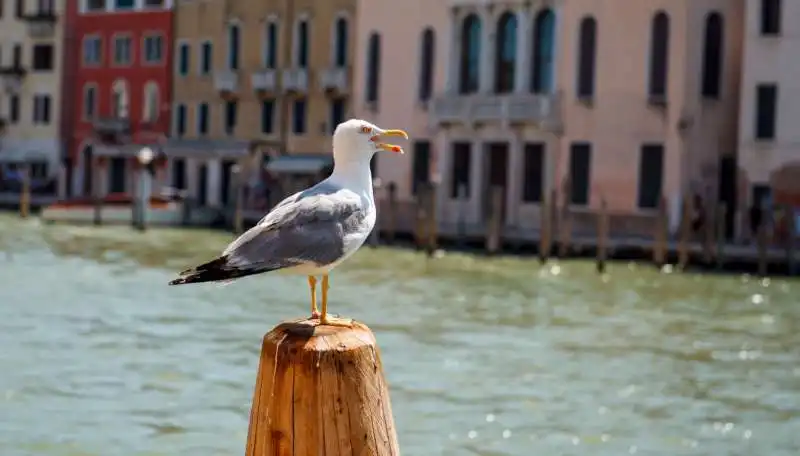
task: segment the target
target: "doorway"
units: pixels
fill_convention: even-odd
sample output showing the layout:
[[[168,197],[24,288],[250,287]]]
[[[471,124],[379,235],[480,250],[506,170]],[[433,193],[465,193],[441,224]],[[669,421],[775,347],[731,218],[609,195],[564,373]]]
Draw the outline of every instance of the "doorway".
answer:
[[[508,190],[508,161],[509,147],[508,143],[497,142],[488,144],[486,150],[485,162],[484,189],[482,197],[484,218],[487,219],[491,216],[493,187],[502,187],[503,203],[501,206],[501,220],[505,222],[507,209],[505,203]]]
[[[724,203],[727,209],[725,216],[725,233],[726,239],[731,240],[734,236],[734,230],[735,218],[737,210],[737,182],[738,166],[736,158],[733,154],[720,157],[719,170],[719,187],[718,191],[719,197],[719,202]]]
[[[86,146],[82,151],[82,161],[83,195],[88,197],[93,195],[93,182],[94,178],[93,173],[93,151],[91,146]]]

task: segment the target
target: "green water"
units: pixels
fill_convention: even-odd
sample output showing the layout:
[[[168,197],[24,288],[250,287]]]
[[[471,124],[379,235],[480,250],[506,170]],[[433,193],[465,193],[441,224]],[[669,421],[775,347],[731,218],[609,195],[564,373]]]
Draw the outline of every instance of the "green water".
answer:
[[[411,251],[365,248],[331,276],[331,310],[364,321],[374,330],[382,349],[403,455],[516,455],[738,455],[797,456],[800,447],[800,283],[783,279],[761,280],[745,276],[714,276],[659,273],[644,265],[613,263],[606,277],[598,277],[590,263],[572,262],[542,267],[528,259],[486,259],[451,253],[432,261]],[[124,228],[43,226],[37,221],[0,216],[0,456],[242,455],[261,336],[280,320],[306,315],[307,290],[304,278],[269,274],[227,285],[167,287],[166,282],[180,269],[212,256],[231,239],[224,232],[156,230],[143,234]]]

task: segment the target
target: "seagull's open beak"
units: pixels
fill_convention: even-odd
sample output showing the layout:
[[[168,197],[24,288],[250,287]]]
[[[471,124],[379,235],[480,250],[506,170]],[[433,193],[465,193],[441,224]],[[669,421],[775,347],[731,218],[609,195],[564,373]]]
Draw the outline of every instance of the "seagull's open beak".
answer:
[[[404,152],[401,146],[379,142],[378,141],[384,137],[390,136],[401,137],[407,140],[409,137],[405,131],[397,129],[392,129],[390,130],[383,130],[378,133],[370,138],[370,140],[376,143],[376,147],[383,150],[396,153],[404,153]]]

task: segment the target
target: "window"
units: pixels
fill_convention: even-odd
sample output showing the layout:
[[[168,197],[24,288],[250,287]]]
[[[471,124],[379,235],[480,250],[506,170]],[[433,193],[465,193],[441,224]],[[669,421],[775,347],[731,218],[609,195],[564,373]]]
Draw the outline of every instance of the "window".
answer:
[[[238,25],[233,24],[228,26],[228,69],[232,71],[237,71],[239,68],[240,34],[240,30]]]
[[[185,76],[188,74],[190,66],[190,45],[187,43],[180,43],[178,50],[178,72],[181,76]]]
[[[345,120],[345,113],[346,103],[344,98],[333,98],[330,102],[330,122],[329,129],[332,134],[337,126]]]
[[[638,192],[638,197],[637,204],[639,208],[646,209],[652,209],[657,207],[661,196],[662,188],[664,147],[660,144],[646,144],[641,147],[640,154]]]
[[[90,12],[97,11],[104,11],[106,8],[106,0],[87,0],[86,5],[86,10]]]
[[[719,98],[721,90],[721,81],[723,61],[724,26],[721,14],[717,12],[713,12],[706,17],[703,57],[702,78],[702,97],[715,99]]]
[[[274,134],[274,123],[275,101],[272,99],[264,99],[261,103],[261,130],[262,134]]]
[[[368,56],[366,82],[366,101],[369,103],[377,103],[379,98],[379,87],[381,63],[381,36],[376,32],[372,32],[369,38],[368,45]]]
[[[37,44],[33,46],[32,59],[33,59],[32,66],[33,71],[52,71],[54,68],[54,48],[52,44]]]
[[[209,128],[209,105],[204,102],[198,104],[197,109],[197,132],[198,136],[204,136],[208,134]]]
[[[51,105],[51,96],[44,94],[37,94],[33,96],[33,107],[32,118],[33,124],[41,124],[46,125],[50,123]]]
[[[100,37],[96,36],[86,36],[83,41],[83,54],[82,58],[84,66],[91,66],[100,65],[102,61],[102,41]]]
[[[417,195],[421,185],[428,183],[430,179],[430,142],[425,140],[420,141],[415,141],[413,145],[412,168],[412,195]]]
[[[279,37],[278,32],[278,26],[276,22],[269,22],[266,27],[264,49],[265,54],[264,57],[264,64],[266,68],[273,69],[277,69],[278,41]]]
[[[96,85],[92,84],[88,84],[84,86],[83,97],[83,118],[86,120],[92,120],[95,118],[97,111],[97,89]]]
[[[142,59],[144,63],[153,64],[161,63],[163,58],[163,37],[160,35],[151,35],[144,38],[142,53]]]
[[[555,41],[556,37],[555,24],[555,14],[551,9],[547,8],[539,13],[534,20],[532,57],[530,61],[531,67],[531,86],[530,88],[533,93],[550,93],[554,88],[555,83],[554,79],[555,73]]]
[[[424,29],[422,34],[421,43],[419,79],[418,94],[418,99],[423,102],[427,101],[432,97],[435,58],[435,33],[431,27]]]
[[[309,44],[309,38],[308,21],[304,19],[297,22],[296,37],[297,38],[296,45],[295,64],[300,68],[308,68]]]
[[[471,154],[471,143],[465,142],[456,142],[452,144],[452,161],[451,198],[470,198]]]
[[[142,118],[144,122],[153,123],[157,121],[159,116],[160,97],[158,84],[152,80],[146,83],[144,90],[144,94]]]
[[[175,111],[175,121],[173,130],[174,130],[176,136],[180,138],[184,136],[186,132],[187,112],[187,108],[185,104],[177,104]]]
[[[171,185],[174,189],[181,190],[186,190],[186,179],[187,175],[186,168],[186,160],[182,158],[171,158]]]
[[[25,0],[16,0],[15,3],[15,15],[18,19],[19,18],[23,17],[25,13]]]
[[[206,75],[210,74],[213,63],[213,48],[211,42],[206,41],[202,43],[200,53],[200,67],[199,71],[201,75]]]
[[[160,8],[165,6],[165,0],[144,0],[144,6],[147,8]]]
[[[479,84],[481,43],[482,39],[481,34],[481,22],[477,15],[469,14],[462,23],[460,48],[459,77],[459,93],[466,94],[477,92]]]
[[[8,97],[9,105],[9,123],[15,124],[19,122],[20,118],[20,102],[19,95],[13,94]]]
[[[665,98],[667,94],[667,80],[669,60],[669,39],[670,29],[669,18],[665,12],[661,11],[654,16],[652,21],[651,32],[650,65],[648,94],[652,97]]]
[[[522,198],[524,203],[541,203],[543,199],[545,162],[545,144],[541,143],[528,143],[524,145],[523,168],[523,191]]]
[[[292,113],[292,130],[294,134],[305,134],[306,130],[306,103],[307,103],[305,99],[296,99],[293,106]]]
[[[517,19],[516,15],[510,12],[505,12],[498,20],[496,39],[495,62],[495,92],[499,94],[512,92],[514,88],[516,67],[517,35]]]
[[[761,0],[761,35],[773,36],[781,34],[782,16],[782,0]]]
[[[235,100],[229,100],[225,101],[224,110],[224,129],[226,134],[231,135],[235,134],[236,125],[237,123],[237,111],[238,105]]]
[[[113,0],[115,3],[115,9],[133,9],[135,6],[135,0]]]
[[[778,88],[776,84],[771,83],[767,84],[759,84],[756,89],[756,102],[755,137],[758,140],[773,140],[776,135]]]
[[[347,19],[343,17],[337,18],[335,23],[334,60],[333,64],[337,67],[342,68],[347,65],[347,54],[349,34],[348,31],[348,23]]]
[[[126,159],[123,157],[111,157],[109,161],[108,170],[108,179],[109,193],[124,193],[126,190]]]
[[[578,98],[585,99],[590,99],[594,97],[595,87],[595,82],[597,38],[597,25],[596,20],[592,17],[586,17],[581,21],[579,35],[578,76],[576,92]]]
[[[569,173],[570,191],[570,203],[574,205],[587,205],[589,201],[591,154],[591,144],[587,143],[572,143],[570,153]]]
[[[128,36],[115,36],[113,40],[113,63],[116,65],[130,65],[132,61],[132,39]]]
[[[16,43],[13,48],[12,55],[12,62],[14,68],[22,68],[22,44]]]

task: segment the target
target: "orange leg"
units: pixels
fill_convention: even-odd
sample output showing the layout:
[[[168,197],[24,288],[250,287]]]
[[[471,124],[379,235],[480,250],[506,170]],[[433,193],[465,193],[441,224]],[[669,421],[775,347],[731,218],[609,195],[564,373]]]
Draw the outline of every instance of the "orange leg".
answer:
[[[329,277],[326,273],[322,278],[322,299],[320,321],[320,325],[325,325],[347,327],[352,327],[353,323],[351,319],[344,319],[333,317],[328,317],[327,312],[327,300],[329,285]]]
[[[317,307],[316,293],[316,289],[317,279],[313,276],[308,276],[308,283],[310,288],[311,296],[311,319],[315,319],[321,317]]]

